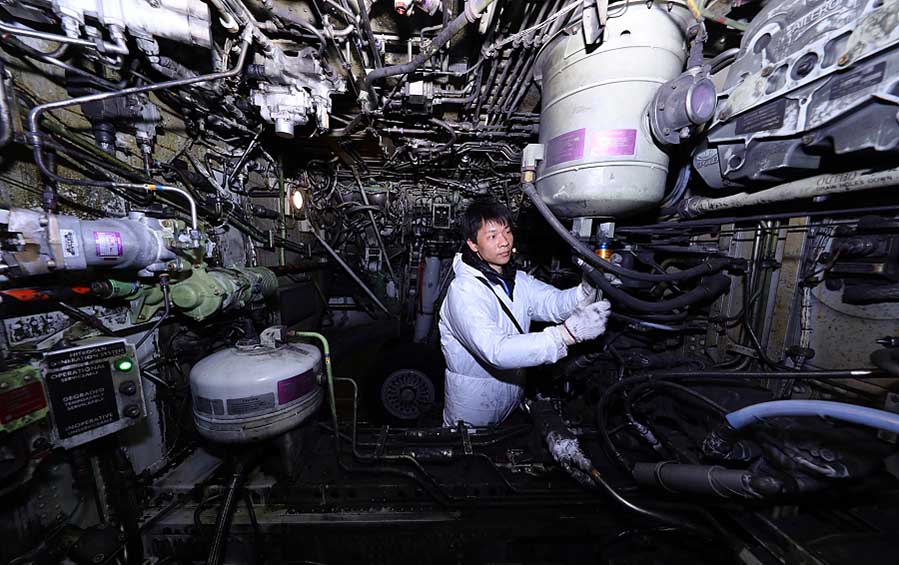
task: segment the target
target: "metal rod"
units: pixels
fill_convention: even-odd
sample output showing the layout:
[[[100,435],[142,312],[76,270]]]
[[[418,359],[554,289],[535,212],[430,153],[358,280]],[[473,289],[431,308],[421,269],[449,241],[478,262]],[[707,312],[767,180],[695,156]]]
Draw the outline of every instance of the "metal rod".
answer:
[[[61,35],[23,28],[11,25],[5,22],[0,21],[0,31],[13,35],[26,37],[30,37],[59,43],[70,44],[95,49],[103,53],[122,54],[128,54],[127,48],[123,49],[122,45],[112,44],[104,41],[98,42]]]
[[[379,308],[388,314],[392,315],[388,308],[384,305],[362,280],[355,273],[352,269],[332,247],[315,231],[313,231],[314,236],[325,249],[346,272],[353,280]]]
[[[373,211],[370,207],[367,211],[377,242],[387,266],[390,277],[395,283],[397,281],[387,250],[383,242]],[[370,206],[368,198],[360,177],[354,166],[352,170],[361,194],[363,202],[366,207]]]
[[[239,159],[237,163],[226,178],[225,187],[229,188],[234,177],[243,166],[247,159],[258,143],[259,138],[264,128],[260,128],[247,147]]]

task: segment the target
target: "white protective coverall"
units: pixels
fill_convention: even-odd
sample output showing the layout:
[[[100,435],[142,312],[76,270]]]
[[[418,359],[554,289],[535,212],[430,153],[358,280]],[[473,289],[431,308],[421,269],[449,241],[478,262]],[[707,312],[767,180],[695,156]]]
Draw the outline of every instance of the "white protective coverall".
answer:
[[[478,270],[463,262],[461,254],[457,254],[453,260],[454,278],[441,308],[439,326],[442,350],[446,360],[444,426],[455,426],[460,419],[470,425],[481,426],[499,423],[511,414],[523,396],[524,368],[555,362],[567,355],[567,347],[554,326],[540,332],[528,333],[531,320],[560,323],[570,316],[582,298],[580,287],[562,291],[540,281],[522,271],[517,271],[512,301],[500,284],[491,284],[493,293],[479,279],[488,280]],[[500,305],[497,298],[505,303],[525,333],[521,335]]]

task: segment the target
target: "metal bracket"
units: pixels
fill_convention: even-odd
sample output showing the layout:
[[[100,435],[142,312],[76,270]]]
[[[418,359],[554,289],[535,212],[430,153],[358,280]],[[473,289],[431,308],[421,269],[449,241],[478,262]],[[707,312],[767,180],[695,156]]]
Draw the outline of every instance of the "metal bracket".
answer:
[[[462,441],[463,447],[463,451],[465,455],[471,455],[473,452],[470,439],[469,433],[467,428],[461,420],[458,424]]]
[[[382,456],[386,445],[389,429],[389,424],[382,427],[378,437],[377,443],[374,454],[376,458]]]

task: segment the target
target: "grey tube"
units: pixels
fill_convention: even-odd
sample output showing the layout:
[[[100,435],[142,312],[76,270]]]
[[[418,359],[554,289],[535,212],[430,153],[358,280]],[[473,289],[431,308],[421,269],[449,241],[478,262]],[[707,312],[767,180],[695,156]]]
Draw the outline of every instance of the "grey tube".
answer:
[[[0,59],[0,149],[9,144],[13,136],[13,123],[10,103],[6,87],[7,86],[5,64]]]
[[[119,54],[124,55],[128,54],[127,46],[122,43],[111,43],[103,41],[99,43],[89,40],[69,37],[65,35],[60,35],[33,30],[10,25],[4,22],[0,22],[0,31],[16,36],[30,37],[55,42],[80,46],[97,50],[103,53]]]
[[[419,68],[445,45],[469,23],[478,19],[482,13],[495,0],[469,0],[462,14],[453,19],[436,37],[409,62],[402,64],[378,68],[367,74],[363,82],[366,89],[370,88],[373,83],[388,77],[410,73]],[[365,0],[359,0],[360,4]]]
[[[751,405],[728,414],[725,419],[735,429],[739,429],[768,418],[784,416],[806,416],[827,417],[892,432],[899,433],[899,414],[892,413],[887,411],[840,402],[813,400],[778,400]]]
[[[762,205],[826,195],[841,194],[899,185],[899,168],[871,172],[869,169],[857,170],[843,173],[819,175],[783,184],[753,193],[744,192],[721,198],[692,197],[683,202],[679,207],[678,214],[688,218],[730,209]]]

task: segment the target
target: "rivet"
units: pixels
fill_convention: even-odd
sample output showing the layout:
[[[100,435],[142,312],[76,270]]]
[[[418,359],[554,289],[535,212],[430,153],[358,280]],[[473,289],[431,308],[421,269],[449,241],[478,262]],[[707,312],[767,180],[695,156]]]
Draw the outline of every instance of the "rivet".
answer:
[[[838,58],[837,63],[838,65],[843,66],[847,65],[850,61],[850,56],[848,52],[844,53]]]

